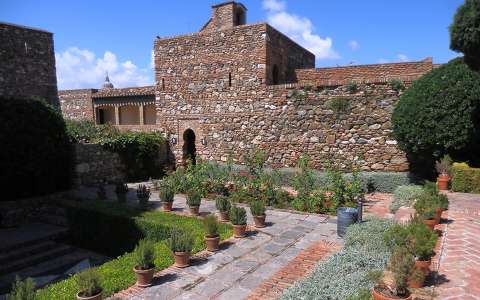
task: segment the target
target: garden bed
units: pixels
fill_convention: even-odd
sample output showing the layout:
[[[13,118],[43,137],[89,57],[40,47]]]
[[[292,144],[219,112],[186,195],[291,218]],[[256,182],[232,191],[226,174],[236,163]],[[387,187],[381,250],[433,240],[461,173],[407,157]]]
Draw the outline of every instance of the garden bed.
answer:
[[[201,219],[154,211],[143,211],[124,205],[112,202],[87,201],[83,202],[68,202],[61,203],[67,208],[67,219],[69,223],[72,243],[116,258],[96,268],[101,278],[101,283],[104,297],[127,288],[135,283],[135,275],[132,270],[135,263],[132,251],[139,239],[146,237],[155,241],[156,258],[155,263],[155,270],[159,271],[173,264],[174,258],[165,241],[173,228],[182,229],[191,233],[194,238],[194,243],[192,253],[196,253],[206,248],[203,239],[205,232],[203,228]],[[39,299],[73,299],[78,290],[74,275],[70,278],[48,286],[37,292]],[[232,236],[231,225],[219,224],[219,232],[222,240]]]

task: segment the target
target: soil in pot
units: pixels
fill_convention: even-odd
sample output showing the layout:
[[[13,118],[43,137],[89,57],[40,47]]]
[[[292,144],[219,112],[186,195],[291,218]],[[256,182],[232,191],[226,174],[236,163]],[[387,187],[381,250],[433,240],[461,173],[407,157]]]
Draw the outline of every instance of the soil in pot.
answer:
[[[163,202],[161,203],[162,207],[162,211],[164,211],[168,212],[172,211],[173,202]]]
[[[265,215],[257,216],[253,216],[254,221],[256,229],[257,228],[261,228],[265,227],[265,221],[266,215],[264,214]]]
[[[435,219],[426,219],[428,220],[423,220],[423,223],[429,228],[433,231],[435,226],[437,223]]]
[[[189,262],[190,254],[186,252],[174,252],[175,264],[176,267],[183,268],[189,266]]]
[[[102,290],[100,289],[97,294],[96,294],[92,296],[83,296],[85,295],[81,292],[77,293],[76,297],[77,299],[78,300],[101,300],[102,298]]]
[[[220,210],[219,214],[219,218],[221,222],[228,222],[229,220],[229,213],[228,211],[224,212],[221,212]]]
[[[199,214],[199,206],[191,206],[193,207],[189,207],[189,209],[190,215],[194,216],[198,216]]]
[[[205,236],[205,239],[204,237],[207,247],[207,251],[214,252],[218,251],[219,249],[220,236],[211,237]]]
[[[152,285],[152,283],[154,272],[154,267],[144,270],[137,268],[139,267],[134,267],[133,271],[135,272],[137,280],[136,284],[140,287],[147,287]]]
[[[233,229],[234,237],[238,238],[242,238],[246,236],[246,225],[233,225]]]
[[[439,175],[437,179],[437,185],[440,190],[448,190],[449,180],[450,182],[450,176],[446,175]]]
[[[372,294],[372,295],[375,300],[412,300],[412,296],[410,293],[408,296],[400,297],[392,294],[390,290],[388,288],[384,287],[375,287],[371,290]]]

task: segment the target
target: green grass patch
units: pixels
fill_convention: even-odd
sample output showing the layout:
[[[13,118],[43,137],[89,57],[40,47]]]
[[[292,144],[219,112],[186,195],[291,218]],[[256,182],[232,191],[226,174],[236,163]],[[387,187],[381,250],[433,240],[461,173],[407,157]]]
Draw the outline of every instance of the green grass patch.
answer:
[[[89,202],[64,202],[63,204],[67,209],[67,216],[72,234],[72,243],[77,244],[87,245],[86,249],[103,249],[107,251],[112,251],[113,247],[106,247],[107,242],[122,246],[129,250],[125,251],[116,258],[96,268],[101,278],[101,284],[103,288],[103,296],[106,297],[127,288],[135,283],[135,275],[132,270],[134,261],[131,251],[139,239],[146,237],[156,241],[155,246],[156,258],[155,263],[157,271],[167,268],[174,262],[173,255],[166,245],[165,241],[173,228],[180,228],[192,234],[194,238],[193,254],[205,249],[203,238],[205,233],[201,219],[156,211],[143,211],[124,205],[112,202],[87,201]],[[61,299],[74,299],[77,291],[74,275],[67,279],[38,290],[37,294],[40,300]],[[221,223],[218,228],[222,240],[232,236],[231,225]],[[89,239],[105,244],[104,246],[94,245]]]

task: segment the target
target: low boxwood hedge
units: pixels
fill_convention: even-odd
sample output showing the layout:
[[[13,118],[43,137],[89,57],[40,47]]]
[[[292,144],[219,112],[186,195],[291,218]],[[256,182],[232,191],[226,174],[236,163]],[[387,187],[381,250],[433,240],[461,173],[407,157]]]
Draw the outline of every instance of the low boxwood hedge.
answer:
[[[291,287],[287,289],[281,297],[282,300],[299,299],[335,299],[342,300],[357,294],[359,290],[372,288],[374,284],[367,276],[370,271],[377,270],[383,270],[389,259],[390,255],[390,251],[386,244],[383,236],[385,231],[392,225],[391,221],[379,219],[371,219],[362,223],[349,226],[345,238],[345,244],[341,251],[331,256],[326,260],[319,263],[313,273],[308,277],[296,283]]]
[[[165,242],[173,228],[178,228],[190,232],[194,238],[193,253],[199,252],[205,248],[203,237],[205,233],[201,219],[182,216],[156,211],[143,211],[124,205],[113,202],[85,201],[81,202],[65,202],[61,204],[67,208],[67,217],[70,227],[71,243],[116,258],[96,268],[100,274],[104,298],[116,292],[127,288],[135,283],[135,276],[132,270],[134,263],[132,251],[140,238],[148,238],[155,241],[156,257],[156,271],[161,270],[171,265],[174,261],[173,257]],[[74,279],[75,275],[67,279],[38,290],[37,294],[40,300],[61,299],[74,299],[77,289]],[[219,227],[219,233],[222,240],[232,236],[231,226],[221,223]]]
[[[451,185],[452,191],[457,192],[476,193],[480,193],[480,168],[473,168],[464,163],[454,163],[452,170],[452,180]]]

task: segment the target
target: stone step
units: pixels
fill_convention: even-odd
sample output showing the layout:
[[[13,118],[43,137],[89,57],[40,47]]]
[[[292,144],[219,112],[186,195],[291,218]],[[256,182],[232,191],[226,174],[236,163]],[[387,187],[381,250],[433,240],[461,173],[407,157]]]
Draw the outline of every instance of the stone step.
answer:
[[[53,282],[61,280],[69,277],[70,274],[65,274],[64,272],[79,262],[87,258],[88,258],[92,261],[93,265],[100,265],[109,259],[107,257],[101,256],[87,250],[79,249],[74,249],[74,251],[64,255],[59,255],[35,265],[31,265],[27,267],[5,275],[0,275],[0,295],[9,292],[12,284],[17,276],[22,280],[28,277],[35,277],[47,275],[55,275],[59,276]],[[46,284],[41,285],[37,284],[36,287],[40,288]]]
[[[54,248],[59,245],[52,241],[48,240],[46,241],[41,241],[37,243],[32,245],[28,245],[24,247],[20,247],[17,249],[7,252],[0,253],[0,267],[16,260],[17,260],[44,252]]]
[[[45,215],[40,217],[40,221],[45,222],[45,223],[59,226],[66,227],[68,226],[68,222],[65,216],[49,214],[50,215]]]
[[[57,244],[54,248],[32,255],[28,256],[0,265],[0,275],[4,275],[12,272],[16,272],[18,270],[44,262],[56,257],[64,255],[73,251],[73,248],[70,246],[61,244]]]
[[[31,223],[18,228],[0,229],[0,250],[0,254],[8,254],[21,248],[26,247],[44,242],[62,238],[66,236],[68,229],[62,226],[57,226],[49,224],[39,223]]]

